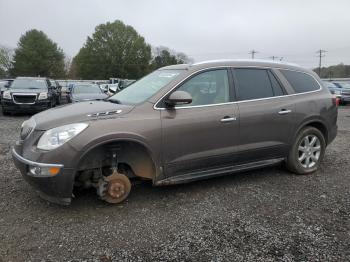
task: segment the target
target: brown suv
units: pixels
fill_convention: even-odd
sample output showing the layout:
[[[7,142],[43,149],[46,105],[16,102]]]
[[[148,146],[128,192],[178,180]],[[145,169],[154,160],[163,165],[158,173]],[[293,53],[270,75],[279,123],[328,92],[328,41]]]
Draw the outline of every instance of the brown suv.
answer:
[[[162,68],[148,75],[105,101],[88,101],[58,108],[39,113],[23,123],[19,140],[12,152],[15,163],[25,178],[46,200],[69,205],[74,187],[88,188],[95,187],[100,198],[111,203],[119,203],[127,197],[131,188],[131,180],[139,178],[151,180],[154,185],[167,185],[186,182],[266,166],[285,161],[288,169],[297,174],[306,174],[316,171],[324,155],[326,147],[335,138],[337,131],[337,106],[328,89],[323,87],[319,78],[311,71],[293,65],[250,60],[252,61],[217,61],[185,65],[175,65]]]

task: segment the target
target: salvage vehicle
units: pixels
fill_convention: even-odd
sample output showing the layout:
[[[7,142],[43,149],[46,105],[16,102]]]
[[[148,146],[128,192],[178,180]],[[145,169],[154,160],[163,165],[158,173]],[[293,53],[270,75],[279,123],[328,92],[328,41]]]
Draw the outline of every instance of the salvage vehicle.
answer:
[[[287,169],[296,174],[311,174],[317,170],[323,158],[326,148],[337,135],[337,107],[333,97],[315,73],[295,65],[274,62],[256,61],[225,60],[163,67],[146,76],[104,101],[87,101],[39,113],[23,123],[18,141],[12,151],[14,161],[25,179],[46,199],[55,203],[66,204],[71,202],[73,188],[94,188],[101,199],[111,203],[119,203],[129,196],[133,180],[148,179],[156,186],[178,184],[273,165],[284,161]]]
[[[56,106],[56,93],[54,89],[51,85],[50,80],[46,78],[34,77],[17,77],[12,83],[10,87],[3,92],[1,102],[3,114],[15,113],[20,112],[38,112]]]
[[[104,93],[103,93],[99,86],[96,84],[76,84],[72,86],[72,87],[67,93],[67,99],[69,103],[74,103],[83,101],[100,100],[104,99],[108,97],[109,96]]]

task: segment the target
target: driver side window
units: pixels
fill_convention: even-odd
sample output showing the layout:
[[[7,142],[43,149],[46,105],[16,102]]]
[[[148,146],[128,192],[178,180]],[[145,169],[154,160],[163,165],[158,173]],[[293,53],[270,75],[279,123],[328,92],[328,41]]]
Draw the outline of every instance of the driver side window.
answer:
[[[225,103],[230,101],[228,73],[226,69],[219,69],[217,70],[207,71],[199,74],[193,77],[182,85],[176,90],[185,91],[192,95],[192,103],[183,106],[190,106],[205,105]]]

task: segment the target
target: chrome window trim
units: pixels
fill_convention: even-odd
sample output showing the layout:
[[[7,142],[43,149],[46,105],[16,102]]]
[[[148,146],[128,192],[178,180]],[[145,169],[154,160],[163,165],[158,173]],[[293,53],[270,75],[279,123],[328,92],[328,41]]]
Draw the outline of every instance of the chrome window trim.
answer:
[[[175,89],[185,82],[188,79],[194,75],[203,71],[209,70],[212,69],[219,69],[226,68],[230,69],[241,68],[249,68],[264,69],[268,69],[287,70],[306,74],[310,76],[316,81],[320,88],[316,90],[299,93],[285,95],[254,99],[238,101],[234,101],[230,102],[214,104],[202,105],[190,106],[178,107],[174,107],[174,109],[181,109],[196,108],[207,107],[227,105],[232,104],[236,104],[250,102],[260,101],[265,100],[276,99],[301,95],[313,93],[318,92],[322,90],[322,86],[318,80],[311,74],[307,72],[305,72],[301,70],[284,68],[276,67],[252,66],[231,66],[225,65],[227,66],[217,66],[205,68],[199,70],[194,72],[185,78],[180,82],[173,87],[172,89],[167,92],[154,104],[153,109],[156,110],[167,110],[167,108],[165,108],[157,107],[157,105],[161,100]]]

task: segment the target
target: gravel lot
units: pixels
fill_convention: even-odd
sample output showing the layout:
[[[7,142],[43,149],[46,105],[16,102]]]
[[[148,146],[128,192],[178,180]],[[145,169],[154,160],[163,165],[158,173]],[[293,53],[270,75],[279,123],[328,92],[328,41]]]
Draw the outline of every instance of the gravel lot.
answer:
[[[350,261],[350,107],[339,109],[339,130],[338,137],[328,148],[322,166],[318,172],[309,176],[296,176],[287,172],[279,167],[275,167],[177,186],[154,188],[148,183],[140,183],[135,186],[128,200],[120,205],[109,205],[97,200],[94,191],[80,192],[68,208],[47,203],[39,198],[14,167],[10,154],[10,147],[17,138],[21,122],[29,116],[17,116],[7,117],[0,115],[0,261],[149,261],[153,260],[194,261],[270,261],[274,260],[293,261]]]

